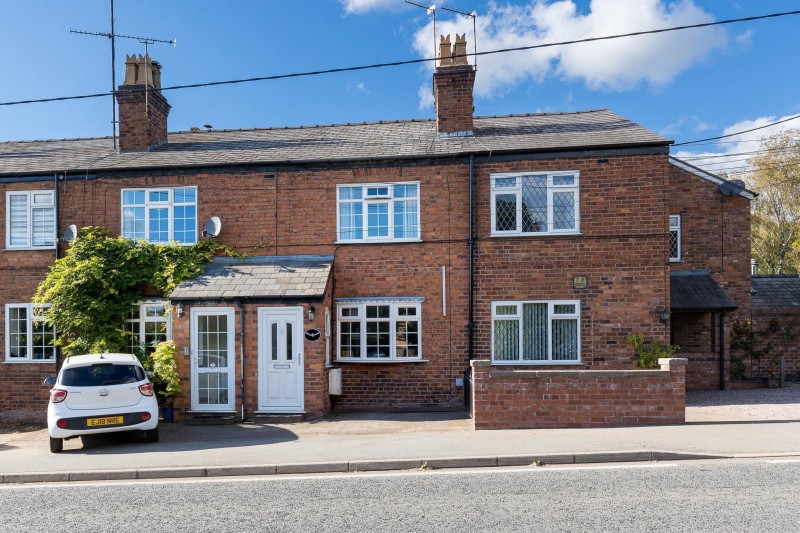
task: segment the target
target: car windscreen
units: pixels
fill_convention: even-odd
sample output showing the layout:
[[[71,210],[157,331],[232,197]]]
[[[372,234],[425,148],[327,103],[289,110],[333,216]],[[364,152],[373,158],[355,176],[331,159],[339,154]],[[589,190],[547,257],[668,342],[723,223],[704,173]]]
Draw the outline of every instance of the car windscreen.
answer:
[[[101,363],[88,366],[83,366],[67,368],[62,371],[60,379],[60,384],[66,386],[81,387],[104,386],[134,383],[141,381],[145,379],[145,373],[139,365],[123,364]]]

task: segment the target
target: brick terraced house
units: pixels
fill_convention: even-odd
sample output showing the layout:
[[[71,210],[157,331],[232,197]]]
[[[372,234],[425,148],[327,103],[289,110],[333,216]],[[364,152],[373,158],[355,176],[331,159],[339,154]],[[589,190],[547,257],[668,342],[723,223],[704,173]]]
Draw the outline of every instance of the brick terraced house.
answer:
[[[683,421],[685,359],[664,360],[660,370],[636,370],[632,349],[622,339],[632,333],[688,345],[690,384],[719,380],[715,357],[723,357],[733,308],[749,310],[749,192],[720,193],[722,180],[669,158],[669,140],[607,110],[473,117],[472,87],[477,72],[445,44],[433,80],[437,118],[307,127],[166,133],[170,106],[160,91],[160,65],[140,57],[127,58],[125,80],[118,93],[120,123],[119,150],[106,138],[0,143],[0,183],[5,191],[5,247],[0,256],[5,282],[0,289],[0,334],[6,351],[0,370],[0,417],[10,420],[42,416],[48,393],[41,380],[58,369],[60,355],[48,342],[57,333],[32,320],[31,296],[67,243],[58,238],[68,226],[101,226],[131,239],[186,244],[213,237],[247,255],[243,259],[219,258],[200,277],[183,282],[173,293],[145,299],[123,319],[133,344],[172,338],[180,349],[177,358],[184,391],[175,401],[176,418],[294,413],[317,416],[334,409],[388,409],[457,408],[470,399],[476,428],[662,423]],[[204,232],[204,222],[216,216],[221,227],[216,238]],[[691,299],[692,286],[703,291],[699,302]],[[683,294],[677,310],[670,294]]]

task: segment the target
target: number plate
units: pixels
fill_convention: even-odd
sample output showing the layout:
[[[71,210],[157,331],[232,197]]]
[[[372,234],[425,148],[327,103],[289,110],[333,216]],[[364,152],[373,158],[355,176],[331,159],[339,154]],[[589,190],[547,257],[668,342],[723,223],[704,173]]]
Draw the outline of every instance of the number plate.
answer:
[[[115,416],[113,417],[91,418],[87,419],[87,427],[94,427],[114,425],[123,424],[123,416]]]

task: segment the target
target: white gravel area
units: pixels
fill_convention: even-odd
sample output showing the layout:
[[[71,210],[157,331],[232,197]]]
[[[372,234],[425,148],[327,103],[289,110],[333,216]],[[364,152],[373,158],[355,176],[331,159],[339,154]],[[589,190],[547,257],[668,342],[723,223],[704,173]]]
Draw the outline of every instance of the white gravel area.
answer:
[[[786,387],[767,389],[737,390],[690,392],[686,392],[686,416],[687,422],[696,421],[753,421],[757,420],[774,421],[787,420],[800,421],[800,384],[790,382]]]

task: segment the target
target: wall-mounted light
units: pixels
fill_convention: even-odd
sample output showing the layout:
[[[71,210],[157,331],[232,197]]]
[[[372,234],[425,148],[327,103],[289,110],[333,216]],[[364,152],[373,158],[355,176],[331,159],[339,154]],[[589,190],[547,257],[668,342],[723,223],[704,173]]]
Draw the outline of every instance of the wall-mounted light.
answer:
[[[182,317],[184,311],[182,306],[179,302],[175,307],[174,309],[177,317]]]
[[[313,305],[309,307],[308,312],[308,320],[310,321],[314,321],[315,317],[315,308]]]
[[[659,309],[661,310],[657,310],[658,317],[661,322],[665,324],[668,322],[670,317],[671,313],[669,309]]]

